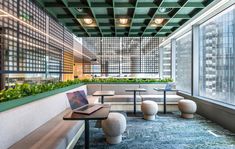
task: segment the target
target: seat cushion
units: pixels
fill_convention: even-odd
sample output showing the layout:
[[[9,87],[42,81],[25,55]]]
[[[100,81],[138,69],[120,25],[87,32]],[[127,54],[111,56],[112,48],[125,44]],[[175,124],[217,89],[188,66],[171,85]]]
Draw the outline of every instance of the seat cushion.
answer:
[[[133,102],[134,100],[134,99],[133,95],[116,95],[112,96],[108,96],[104,97],[104,102]],[[141,101],[141,98],[138,94],[136,97],[136,101]]]
[[[64,122],[63,117],[68,111],[69,113],[69,109],[66,110],[55,117],[25,137],[21,140],[10,147],[10,149],[30,149],[28,148],[35,149],[41,148],[46,149],[65,149],[71,141],[82,126],[84,123],[84,121],[65,121]]]
[[[89,95],[88,94],[87,99],[89,103],[90,104],[94,104],[99,103],[99,98],[101,97]]]
[[[95,92],[97,91],[101,91],[101,84],[87,84],[87,95],[91,95]]]
[[[139,88],[139,84],[102,84],[102,90],[105,91],[115,91],[115,95],[133,95],[133,92],[126,92],[126,89],[130,89]],[[137,94],[139,94],[138,92]]]
[[[163,102],[163,95],[140,95],[143,101],[144,100],[151,100],[157,102]],[[182,99],[185,99],[181,96],[177,95],[166,95],[166,101],[169,102],[177,102]]]

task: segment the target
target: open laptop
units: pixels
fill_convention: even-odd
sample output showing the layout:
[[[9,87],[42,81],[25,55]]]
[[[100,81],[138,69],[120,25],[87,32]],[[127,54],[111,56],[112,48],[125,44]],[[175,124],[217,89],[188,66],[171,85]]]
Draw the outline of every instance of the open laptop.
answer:
[[[68,93],[67,94],[68,100],[72,110],[77,113],[83,114],[87,114],[88,115],[92,113],[93,113],[103,107],[101,106],[103,105],[89,105],[88,100],[87,100],[85,92],[83,90],[79,90],[79,91]]]
[[[165,87],[165,90],[168,91],[172,90],[174,88],[175,84],[173,83],[167,83]]]

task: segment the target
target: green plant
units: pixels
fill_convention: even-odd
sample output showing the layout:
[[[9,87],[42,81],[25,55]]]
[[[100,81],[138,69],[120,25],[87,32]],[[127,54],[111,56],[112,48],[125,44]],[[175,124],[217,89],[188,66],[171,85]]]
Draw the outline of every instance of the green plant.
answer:
[[[163,82],[170,82],[174,81],[170,78],[161,79],[145,78],[95,78],[93,79],[88,79],[80,80],[84,83],[148,83]]]
[[[151,83],[164,82],[164,83],[174,81],[170,78],[160,79],[152,79],[148,78],[144,79],[138,78],[94,78],[92,79],[86,79],[80,80],[78,79],[65,81],[63,82],[49,82],[41,84],[27,84],[27,83],[20,85],[16,84],[14,88],[5,89],[1,91],[0,92],[0,102],[3,102],[11,100],[17,99],[28,96],[33,95],[34,95],[45,92],[50,91],[61,88],[69,86],[76,84],[83,83]]]
[[[16,84],[14,88],[5,89],[1,91],[0,92],[0,102],[3,102],[28,96],[33,95],[40,93],[49,91],[60,88],[66,87],[74,84],[78,84],[82,82],[79,80],[70,81],[72,80],[69,81],[59,82],[54,83],[48,82],[50,83],[36,84],[29,84],[25,83],[21,85]]]

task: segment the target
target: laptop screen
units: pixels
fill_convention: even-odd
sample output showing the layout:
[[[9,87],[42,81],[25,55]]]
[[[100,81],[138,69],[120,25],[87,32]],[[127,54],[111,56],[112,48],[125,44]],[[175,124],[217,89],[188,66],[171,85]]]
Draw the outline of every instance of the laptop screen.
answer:
[[[174,86],[174,83],[168,83],[167,85],[166,83],[165,90],[172,90]]]
[[[88,104],[88,99],[87,101],[86,95],[84,91],[85,90],[80,90],[75,92],[69,93],[67,93],[67,96],[72,110],[76,109]]]

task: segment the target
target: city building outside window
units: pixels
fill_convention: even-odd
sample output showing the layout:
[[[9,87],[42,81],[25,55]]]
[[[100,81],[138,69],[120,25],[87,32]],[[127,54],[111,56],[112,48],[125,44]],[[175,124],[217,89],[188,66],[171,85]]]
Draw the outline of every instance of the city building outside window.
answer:
[[[232,6],[200,25],[200,63],[199,68],[200,66],[199,79],[199,94],[200,96],[208,98],[235,105],[235,89],[234,85],[235,77],[235,50],[234,48],[235,44],[234,39],[235,41],[235,6]]]

